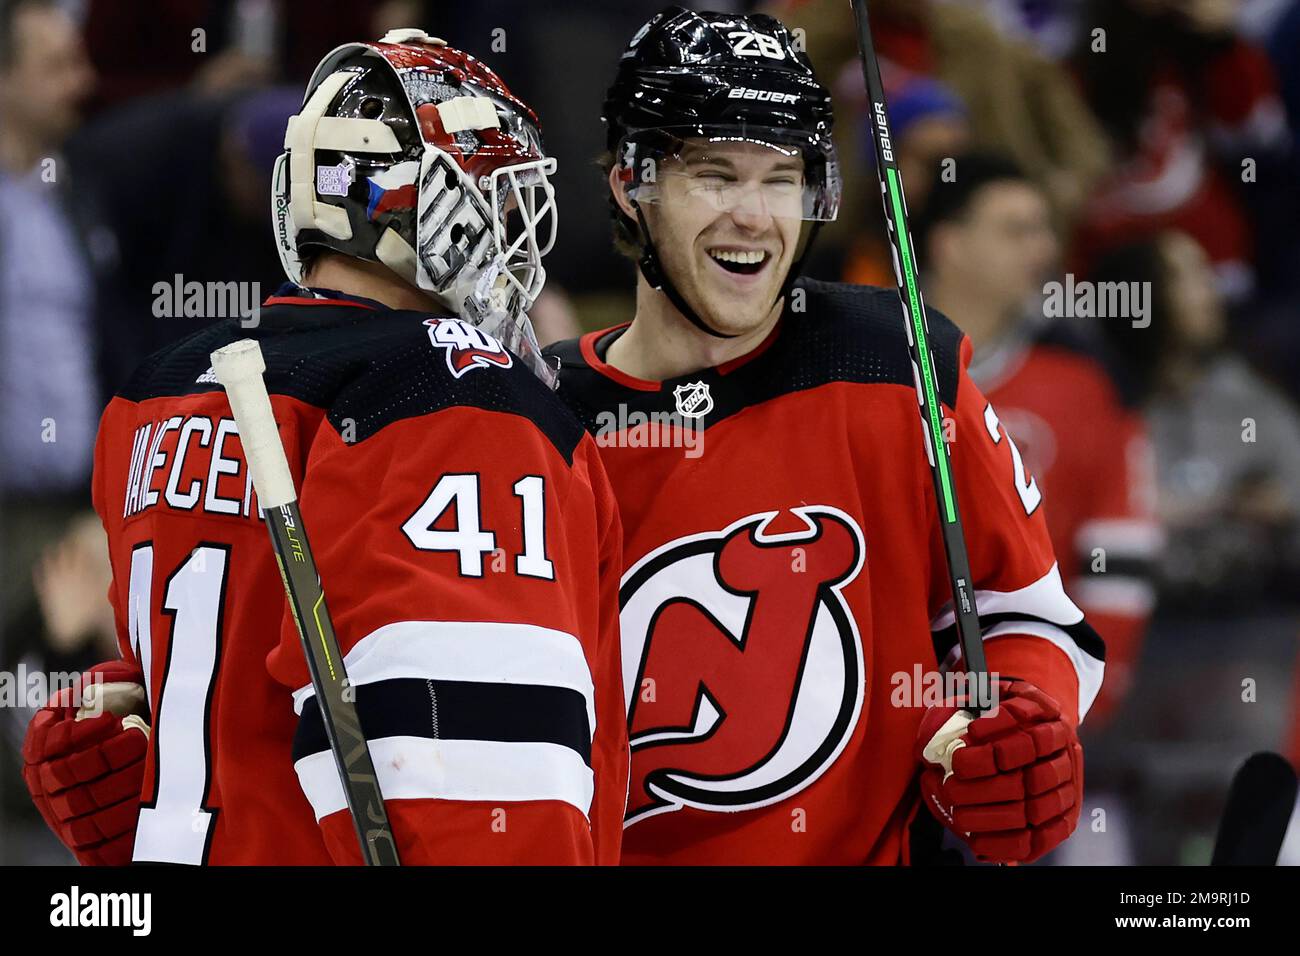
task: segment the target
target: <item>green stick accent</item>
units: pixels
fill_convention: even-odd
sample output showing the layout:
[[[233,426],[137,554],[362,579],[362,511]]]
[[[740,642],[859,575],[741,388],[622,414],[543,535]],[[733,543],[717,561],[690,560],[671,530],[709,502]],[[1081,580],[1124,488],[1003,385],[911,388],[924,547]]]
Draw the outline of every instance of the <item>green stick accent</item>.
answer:
[[[938,466],[947,522],[952,525],[957,519],[946,447],[942,432],[941,407],[936,391],[928,344],[923,321],[912,256],[896,171],[891,167],[886,167],[891,207],[894,219],[894,226],[902,253],[901,262],[913,333],[920,359],[920,372],[931,433],[931,448]]]

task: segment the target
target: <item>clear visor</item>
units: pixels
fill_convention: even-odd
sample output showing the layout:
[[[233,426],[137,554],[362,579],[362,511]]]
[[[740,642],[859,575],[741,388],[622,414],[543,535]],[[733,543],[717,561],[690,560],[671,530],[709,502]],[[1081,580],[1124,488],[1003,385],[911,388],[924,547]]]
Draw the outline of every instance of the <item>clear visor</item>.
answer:
[[[826,141],[783,130],[738,127],[702,135],[698,128],[667,128],[627,137],[620,148],[620,171],[628,197],[639,203],[681,206],[705,213],[737,213],[803,221],[829,221],[837,218],[840,196],[840,180],[834,148]]]

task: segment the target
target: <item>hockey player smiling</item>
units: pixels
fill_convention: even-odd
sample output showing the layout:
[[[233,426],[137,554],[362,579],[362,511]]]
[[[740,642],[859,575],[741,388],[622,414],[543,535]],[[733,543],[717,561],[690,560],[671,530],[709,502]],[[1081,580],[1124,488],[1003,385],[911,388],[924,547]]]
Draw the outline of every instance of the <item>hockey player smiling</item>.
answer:
[[[962,672],[935,493],[921,441],[914,373],[896,291],[800,279],[800,263],[820,223],[836,217],[840,191],[829,96],[787,28],[772,18],[668,9],[648,22],[623,53],[604,108],[615,242],[639,267],[632,321],[553,346],[563,397],[599,442],[624,522],[621,635],[632,766],[622,859],[631,864],[893,864],[935,861],[941,825],[950,828],[980,858],[1002,862],[1035,860],[1067,838],[1079,818],[1083,759],[1075,728],[1096,695],[1102,670],[1100,641],[1062,589],[1035,483],[994,411],[967,374],[971,343],[949,319],[931,310],[929,336],[944,415],[953,422],[952,474],[960,500],[977,503],[963,515],[989,670],[1006,676],[997,686],[1002,706],[960,732],[956,754],[936,756],[932,745],[956,714],[956,697],[916,704],[892,694],[897,678]],[[670,442],[648,446],[629,423],[673,414],[709,436],[703,454],[688,458]]]
[[[711,366],[748,352],[768,335],[781,315],[784,282],[791,270],[800,238],[804,162],[797,152],[754,142],[696,139],[687,142],[680,155],[665,161],[659,171],[658,202],[646,203],[644,215],[665,269],[704,324],[727,338],[711,335],[686,320],[667,297],[652,289],[643,275],[638,282],[637,322],[611,349],[615,363],[652,379],[690,370],[683,365]],[[636,217],[632,201],[618,185],[618,169],[610,169],[614,199],[627,216]]]

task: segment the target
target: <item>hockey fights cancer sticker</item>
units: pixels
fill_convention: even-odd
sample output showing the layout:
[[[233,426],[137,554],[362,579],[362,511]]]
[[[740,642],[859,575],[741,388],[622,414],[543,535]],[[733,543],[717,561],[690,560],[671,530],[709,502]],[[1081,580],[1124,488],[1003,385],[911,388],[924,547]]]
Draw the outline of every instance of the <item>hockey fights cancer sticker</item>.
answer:
[[[710,811],[735,811],[773,804],[803,789],[825,772],[845,747],[860,717],[865,683],[862,644],[854,618],[841,593],[863,567],[865,547],[861,529],[850,515],[830,506],[814,505],[791,509],[807,529],[779,535],[766,530],[780,512],[753,513],[722,530],[679,538],[647,554],[625,574],[620,593],[624,686],[628,707],[632,770],[626,825],[687,806]]]
[[[431,343],[437,348],[445,350],[447,366],[453,376],[459,378],[471,369],[493,367],[509,368],[513,363],[512,355],[498,341],[471,324],[458,319],[443,318],[424,320]]]

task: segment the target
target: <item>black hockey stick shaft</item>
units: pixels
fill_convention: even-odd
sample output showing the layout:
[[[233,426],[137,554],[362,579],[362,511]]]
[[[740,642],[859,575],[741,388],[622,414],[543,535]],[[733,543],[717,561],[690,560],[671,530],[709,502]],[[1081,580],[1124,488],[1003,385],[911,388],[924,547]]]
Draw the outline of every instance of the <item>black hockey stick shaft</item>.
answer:
[[[1212,866],[1275,866],[1296,806],[1297,774],[1289,763],[1277,753],[1259,752],[1248,758],[1234,776],[1220,824],[1211,859]]]
[[[265,367],[258,342],[247,338],[214,352],[211,357],[217,378],[226,388],[276,557],[289,607],[296,623],[323,724],[366,865],[399,866],[397,850],[368,746],[364,737],[317,568],[296,498],[296,494],[262,375]]]
[[[337,766],[363,854],[368,865],[399,865],[396,846],[368,746],[362,731],[342,657],[297,502],[293,501],[264,512],[289,604],[301,638],[329,744]]]
[[[881,193],[894,260],[894,268],[905,321],[910,356],[913,363],[923,421],[925,449],[933,480],[953,599],[957,634],[965,669],[976,693],[969,709],[979,713],[988,708],[987,670],[967,550],[948,445],[943,436],[943,414],[929,338],[929,330],[909,228],[903,187],[891,139],[890,126],[878,59],[874,48],[865,0],[851,0],[858,32]]]

